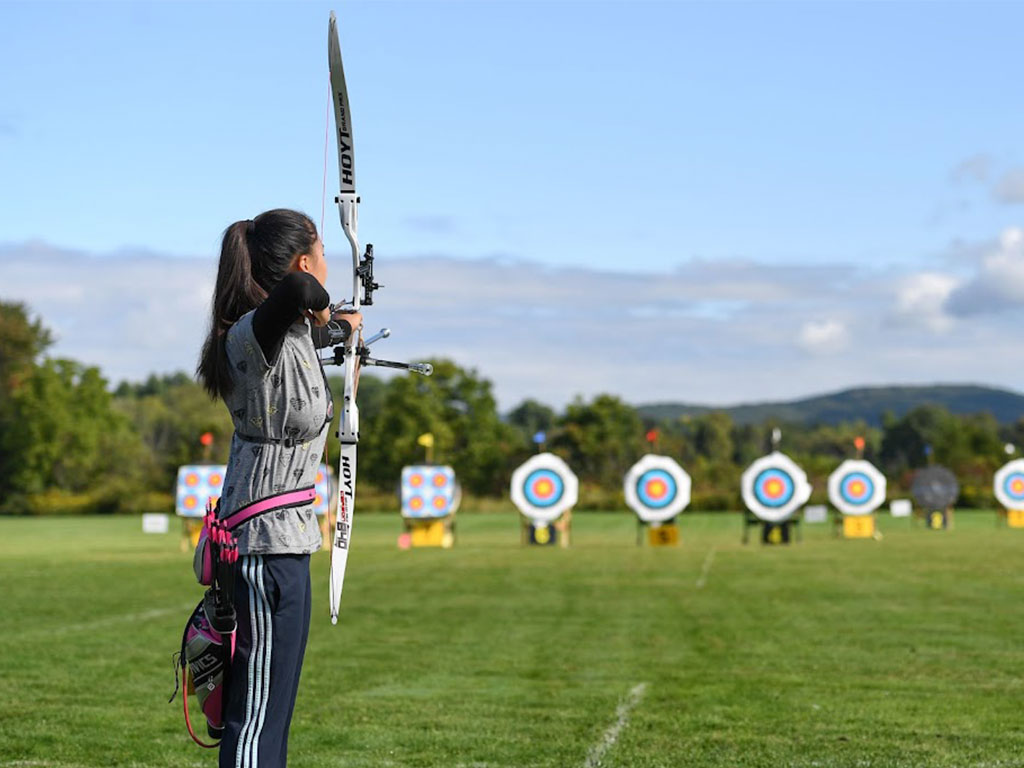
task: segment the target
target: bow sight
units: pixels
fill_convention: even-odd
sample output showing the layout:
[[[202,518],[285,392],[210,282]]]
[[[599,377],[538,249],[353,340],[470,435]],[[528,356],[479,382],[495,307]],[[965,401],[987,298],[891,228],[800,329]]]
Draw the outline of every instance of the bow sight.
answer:
[[[410,371],[428,376],[434,371],[432,365],[427,363],[410,363],[382,360],[369,357],[369,347],[376,342],[391,335],[390,329],[384,328],[365,341],[359,339],[353,350],[361,366],[378,366]],[[363,293],[361,306],[373,305],[372,294],[377,289],[383,287],[374,280],[373,265],[374,260],[372,244],[367,244],[365,252],[356,271]],[[332,318],[327,327],[333,349],[331,356],[320,361],[326,365],[343,365],[346,359],[347,349],[345,345],[346,336]],[[331,306],[332,315],[344,306],[347,302]],[[352,333],[358,333],[360,329],[353,329]]]
[[[356,274],[361,282],[363,290],[363,294],[362,305],[373,305],[372,294],[377,289],[383,287],[374,281],[373,268],[373,244],[367,244],[365,252],[360,261],[360,265],[356,270]]]

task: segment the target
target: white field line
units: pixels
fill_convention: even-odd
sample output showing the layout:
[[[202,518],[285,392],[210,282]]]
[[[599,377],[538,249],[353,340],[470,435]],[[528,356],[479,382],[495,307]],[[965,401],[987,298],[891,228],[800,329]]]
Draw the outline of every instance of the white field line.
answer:
[[[714,558],[716,548],[712,547],[709,551],[703,563],[699,577],[695,585],[697,589],[703,588],[706,584],[707,580]]]
[[[584,768],[599,768],[602,764],[602,760],[605,754],[616,742],[620,732],[628,723],[630,713],[639,703],[646,691],[647,683],[640,683],[632,688],[626,697],[619,705],[616,710],[616,720],[604,733],[602,737],[590,750],[584,764]]]
[[[58,636],[77,632],[88,631],[118,624],[149,620],[172,614],[181,614],[183,619],[187,619],[186,612],[194,608],[197,601],[191,603],[139,612],[109,616],[90,621],[61,625],[51,629],[41,630],[27,634],[35,635]],[[14,764],[0,763],[0,767]]]

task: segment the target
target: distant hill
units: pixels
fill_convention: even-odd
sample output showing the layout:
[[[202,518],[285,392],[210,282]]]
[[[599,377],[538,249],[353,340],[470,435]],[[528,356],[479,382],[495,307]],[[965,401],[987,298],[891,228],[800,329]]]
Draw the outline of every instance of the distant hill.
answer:
[[[862,420],[871,425],[880,426],[883,413],[890,411],[898,417],[918,406],[926,404],[942,405],[955,414],[991,413],[1000,423],[1012,423],[1024,417],[1024,395],[1012,391],[972,385],[863,387],[787,402],[742,404],[722,407],[670,403],[642,405],[636,408],[642,416],[660,420],[677,418],[684,415],[696,415],[716,411],[728,413],[738,424],[758,424],[770,419],[791,423],[836,423]]]

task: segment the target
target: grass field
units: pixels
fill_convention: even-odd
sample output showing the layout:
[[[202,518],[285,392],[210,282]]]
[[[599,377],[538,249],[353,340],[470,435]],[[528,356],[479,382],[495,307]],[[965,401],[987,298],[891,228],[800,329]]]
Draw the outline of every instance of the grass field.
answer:
[[[509,515],[462,515],[455,550],[397,551],[398,518],[377,514],[357,518],[340,625],[329,625],[326,593],[327,555],[314,555],[314,617],[289,750],[293,766],[778,766],[1024,766],[1024,531],[996,529],[993,513],[959,513],[954,531],[932,532],[883,517],[884,541],[839,541],[823,526],[808,526],[803,543],[788,547],[741,546],[738,515],[684,516],[682,546],[675,549],[637,548],[631,515],[577,514],[573,550],[519,547],[516,519]],[[0,519],[0,766],[213,766],[216,757],[190,744],[177,705],[166,704],[173,686],[171,658],[189,609],[201,594],[175,536],[144,536],[135,518]]]

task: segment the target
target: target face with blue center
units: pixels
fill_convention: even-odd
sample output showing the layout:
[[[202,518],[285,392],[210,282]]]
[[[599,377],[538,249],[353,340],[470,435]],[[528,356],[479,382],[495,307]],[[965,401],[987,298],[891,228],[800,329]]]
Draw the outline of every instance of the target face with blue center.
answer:
[[[833,506],[845,515],[866,515],[872,513],[886,501],[886,477],[867,460],[845,460],[830,476],[828,482],[829,499]]]
[[[623,489],[627,505],[645,522],[664,522],[677,516],[690,502],[691,478],[673,458],[664,456],[647,455],[631,467],[625,476]]]
[[[457,511],[461,495],[453,467],[448,466],[428,465],[416,465],[403,467],[401,482],[401,512],[405,518],[443,518]]]
[[[555,521],[576,504],[578,499],[578,481],[575,475],[564,461],[553,454],[543,453],[530,458],[513,473],[510,491],[512,500],[522,514],[536,523],[547,523]]]
[[[994,491],[997,499],[1007,510],[1024,510],[1024,459],[1016,459],[1003,466],[996,474],[994,484]]]
[[[787,456],[779,452],[773,452],[772,454],[762,457],[751,464],[743,474],[741,481],[741,488],[744,502],[750,511],[759,518],[767,522],[780,522],[786,520],[810,498],[811,487],[803,470]]]

